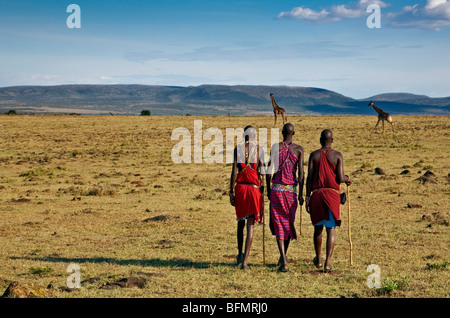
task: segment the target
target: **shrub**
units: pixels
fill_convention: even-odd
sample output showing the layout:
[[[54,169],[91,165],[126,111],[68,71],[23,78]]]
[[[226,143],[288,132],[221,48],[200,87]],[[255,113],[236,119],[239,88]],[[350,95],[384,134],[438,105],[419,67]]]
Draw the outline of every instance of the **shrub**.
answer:
[[[436,262],[431,264],[429,263],[426,264],[426,269],[429,270],[442,270],[446,268],[450,263],[450,262],[446,261],[442,263],[444,264],[440,264]]]
[[[388,294],[388,295],[392,294],[395,290],[405,290],[408,288],[409,282],[409,278],[408,276],[401,279],[397,279],[399,280],[391,279],[392,280],[388,281],[385,279],[383,284],[381,288],[377,289],[376,291],[378,295],[384,295]]]
[[[141,112],[141,116],[150,116],[151,114],[150,110],[142,110]]]
[[[19,176],[20,177],[28,177],[28,178],[41,176],[48,175],[50,178],[53,174],[54,173],[50,170],[40,168],[36,168],[26,171],[22,172]]]
[[[87,196],[112,196],[116,194],[117,192],[118,191],[111,186],[102,184],[98,184],[96,185],[88,190],[88,191],[84,193]]]
[[[39,276],[48,275],[54,273],[54,271],[52,268],[48,267],[43,268],[37,267],[31,267],[28,272],[30,273],[28,274],[39,275]]]

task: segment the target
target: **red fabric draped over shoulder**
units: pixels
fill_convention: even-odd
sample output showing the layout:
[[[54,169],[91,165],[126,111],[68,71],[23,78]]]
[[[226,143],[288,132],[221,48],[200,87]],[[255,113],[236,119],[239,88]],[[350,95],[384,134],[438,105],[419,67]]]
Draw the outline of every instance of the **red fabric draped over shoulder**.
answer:
[[[235,188],[235,204],[236,218],[239,220],[244,219],[253,214],[257,223],[261,223],[264,206],[264,199],[259,189],[261,185],[260,182],[257,168],[258,164],[257,158],[258,154],[258,147],[250,143],[249,149],[253,148],[248,160],[248,163],[241,159],[238,150],[238,160],[237,164],[240,171],[237,176],[236,181],[237,184]]]
[[[311,220],[313,225],[325,220],[329,220],[328,208],[331,212],[336,221],[336,225],[340,226],[341,222],[340,215],[340,184],[336,182],[336,168],[328,157],[331,148],[326,153],[321,149],[320,159],[315,164],[315,172],[313,181],[312,190],[319,189],[312,194],[310,201]]]

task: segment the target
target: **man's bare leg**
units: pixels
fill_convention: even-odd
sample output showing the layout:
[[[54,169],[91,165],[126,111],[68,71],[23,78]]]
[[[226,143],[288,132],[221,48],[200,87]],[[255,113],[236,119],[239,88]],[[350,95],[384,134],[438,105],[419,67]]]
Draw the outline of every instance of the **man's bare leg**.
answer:
[[[335,242],[335,229],[333,228],[326,228],[327,236],[326,251],[325,270],[332,270],[331,263],[330,263],[334,248]]]
[[[323,229],[323,225],[319,225],[314,227],[314,231],[313,238],[315,251],[317,264],[322,264],[321,256],[322,236]]]
[[[244,255],[244,259],[242,264],[242,268],[244,269],[248,269],[248,265],[247,262],[249,254],[253,239],[254,218],[254,217],[252,214],[247,220],[247,235],[245,249]]]
[[[282,240],[284,241],[284,253],[286,260],[286,265],[288,261],[287,256],[287,251],[289,246],[290,240],[290,239],[286,240]],[[277,265],[281,265],[283,260],[283,257],[280,251],[280,256],[279,261]],[[277,243],[278,245],[278,241],[277,239]]]
[[[242,263],[243,259],[242,254],[243,256],[243,246],[244,236],[245,220],[242,220],[237,222],[237,243],[238,247],[237,264]]]
[[[277,244],[280,254],[280,258],[281,262],[280,266],[279,271],[287,271],[288,269],[287,264],[286,251],[286,247],[290,244],[285,242],[290,242],[283,239],[277,239]]]
[[[290,239],[286,240],[285,239],[284,245],[284,249],[286,257],[287,260],[287,251],[289,246],[290,240]]]

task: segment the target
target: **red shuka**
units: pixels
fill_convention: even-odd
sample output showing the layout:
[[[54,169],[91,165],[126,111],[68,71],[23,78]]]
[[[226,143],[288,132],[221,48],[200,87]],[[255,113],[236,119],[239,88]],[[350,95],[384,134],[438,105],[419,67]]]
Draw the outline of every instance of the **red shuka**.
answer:
[[[264,199],[259,189],[260,185],[257,169],[257,162],[246,164],[238,161],[238,165],[243,169],[237,176],[236,181],[237,184],[235,188],[235,204],[236,218],[239,220],[244,219],[253,214],[257,223],[261,223],[264,203]],[[240,183],[247,183],[245,184],[238,184]],[[256,157],[256,151],[255,153],[255,159]],[[258,187],[251,186],[253,185]]]
[[[315,163],[315,170],[312,188],[312,190],[323,188],[332,188],[336,190],[327,189],[319,190],[313,193],[310,200],[310,213],[312,224],[316,224],[324,220],[329,220],[329,216],[328,209],[330,209],[332,214],[336,221],[336,225],[340,226],[341,222],[340,215],[340,185],[336,181],[336,167],[333,165],[328,157],[329,150],[325,153],[321,148],[321,153],[319,161]]]

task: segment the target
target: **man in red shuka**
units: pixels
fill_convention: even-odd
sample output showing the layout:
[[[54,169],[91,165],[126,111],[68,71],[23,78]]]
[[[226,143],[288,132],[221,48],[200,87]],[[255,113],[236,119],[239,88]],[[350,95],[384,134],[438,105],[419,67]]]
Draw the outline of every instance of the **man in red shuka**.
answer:
[[[230,180],[230,201],[231,205],[235,206],[236,217],[238,222],[237,231],[238,250],[237,263],[241,265],[241,269],[248,270],[249,268],[247,262],[253,239],[253,234],[254,222],[261,223],[264,209],[264,203],[261,170],[262,163],[260,160],[260,151],[262,151],[259,146],[255,144],[256,134],[256,130],[251,126],[247,126],[244,130],[245,144],[237,146],[234,150],[234,160]],[[245,248],[245,252],[242,254],[243,242],[243,232],[247,220],[247,235]]]
[[[323,271],[328,272],[333,270],[330,262],[334,248],[335,238],[335,227],[341,225],[340,212],[340,183],[346,183],[348,187],[352,184],[350,178],[344,174],[343,155],[330,147],[333,142],[333,136],[332,131],[327,129],[322,131],[320,139],[321,148],[311,153],[309,158],[308,169],[308,175],[306,183],[306,210],[310,215],[314,230],[313,238],[316,256],[313,261],[314,265],[319,269],[322,265],[322,260],[320,255],[322,240],[322,236],[323,226],[325,225],[327,234],[326,253],[326,258]]]

